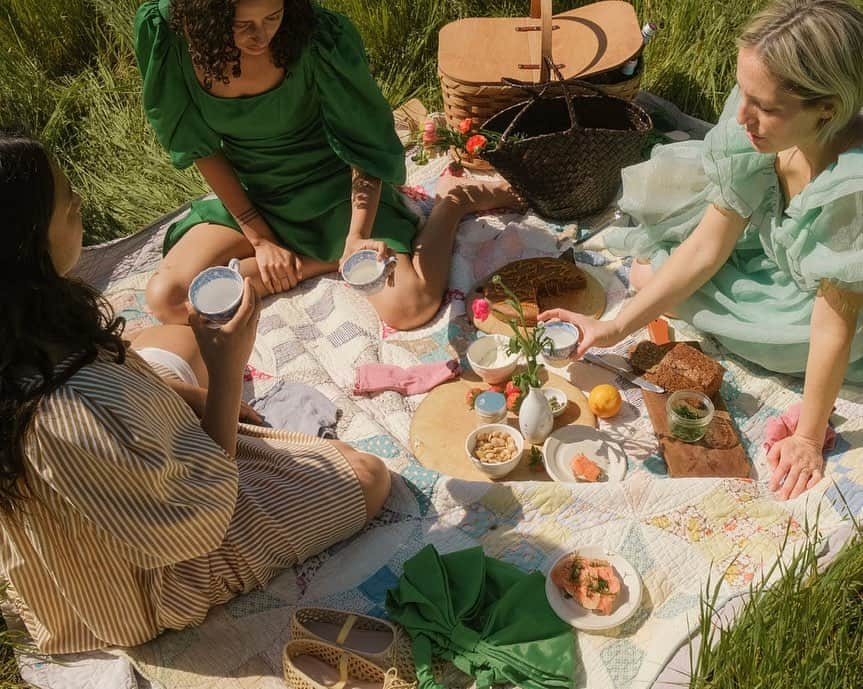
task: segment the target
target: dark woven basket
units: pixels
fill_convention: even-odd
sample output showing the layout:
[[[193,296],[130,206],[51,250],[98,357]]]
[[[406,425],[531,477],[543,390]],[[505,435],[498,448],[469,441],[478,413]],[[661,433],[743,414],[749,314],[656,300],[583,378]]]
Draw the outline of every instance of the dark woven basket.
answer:
[[[498,146],[481,154],[541,216],[557,220],[569,220],[591,215],[603,209],[613,201],[621,184],[621,168],[641,162],[641,151],[652,124],[650,117],[642,108],[627,100],[602,94],[589,83],[578,81],[563,81],[559,71],[552,65],[566,92],[565,96],[547,97],[544,89],[519,84],[535,94],[531,100],[505,109],[485,122],[483,129],[502,133]],[[589,94],[571,94],[572,86],[580,90],[588,90]]]

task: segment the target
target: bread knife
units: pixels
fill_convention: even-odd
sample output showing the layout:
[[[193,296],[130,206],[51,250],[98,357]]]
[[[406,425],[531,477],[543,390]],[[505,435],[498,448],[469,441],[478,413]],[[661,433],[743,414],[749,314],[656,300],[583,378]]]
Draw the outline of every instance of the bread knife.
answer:
[[[642,377],[625,368],[608,362],[595,354],[585,353],[582,358],[586,362],[596,365],[618,374],[628,381],[645,390],[659,394],[665,393],[665,389],[648,381]]]

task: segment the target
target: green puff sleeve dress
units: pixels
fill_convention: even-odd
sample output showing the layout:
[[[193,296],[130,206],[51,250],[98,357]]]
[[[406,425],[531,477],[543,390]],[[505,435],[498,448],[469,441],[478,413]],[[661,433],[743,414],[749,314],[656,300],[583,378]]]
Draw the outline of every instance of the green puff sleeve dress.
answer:
[[[720,120],[703,141],[688,141],[655,148],[649,161],[623,170],[623,195],[619,206],[637,222],[637,227],[609,229],[605,240],[607,248],[615,254],[650,260],[655,271],[700,222],[708,204],[735,211],[749,221],[731,256],[719,272],[676,310],[680,317],[715,337],[732,352],[771,371],[800,375],[805,371],[810,335],[809,327],[816,293],[823,280],[855,293],[863,293],[863,146],[842,153],[836,163],[817,176],[786,206],[775,166],[775,155],[755,152],[736,116],[739,94],[736,87],[727,101]],[[863,318],[854,336],[846,380],[863,383]]]
[[[431,671],[432,655],[451,661],[462,671],[476,678],[479,689],[508,681],[523,689],[573,689],[575,671],[574,634],[572,628],[553,613],[545,593],[545,578],[539,571],[527,574],[512,565],[485,556],[479,547],[441,555],[429,544],[406,562],[397,587],[388,591],[386,605],[389,615],[406,629],[412,640],[414,657],[420,689],[438,688]]]
[[[369,71],[361,38],[347,17],[315,6],[317,24],[309,44],[295,63],[287,68],[285,78],[277,87],[256,96],[223,99],[207,92],[197,80],[186,41],[169,27],[170,0],[149,0],[138,8],[135,29],[136,54],[143,79],[143,101],[146,115],[176,168],[186,168],[196,160],[221,151],[232,166],[249,197],[281,242],[291,250],[324,261],[336,261],[342,254],[351,216],[351,166],[383,181],[382,194],[372,234],[397,252],[410,253],[418,221],[393,186],[405,182],[404,152],[394,130],[391,111]],[[193,225],[212,222],[239,230],[238,224],[217,198],[193,201],[190,213],[168,229],[162,253],[166,253]]]

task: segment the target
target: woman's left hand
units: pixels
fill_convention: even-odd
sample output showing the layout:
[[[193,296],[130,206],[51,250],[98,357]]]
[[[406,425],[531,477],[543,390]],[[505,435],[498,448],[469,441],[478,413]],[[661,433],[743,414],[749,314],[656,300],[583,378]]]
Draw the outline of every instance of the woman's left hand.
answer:
[[[823,447],[821,443],[795,434],[775,443],[767,455],[767,460],[773,471],[769,484],[770,491],[777,492],[777,497],[783,500],[795,498],[814,486],[823,478],[823,470],[824,460],[822,454]]]
[[[383,261],[395,253],[389,248],[385,242],[373,239],[353,238],[349,236],[346,241],[344,251],[342,256],[339,260],[339,267],[340,269],[348,257],[357,252],[363,250],[372,250],[378,253],[379,260]]]

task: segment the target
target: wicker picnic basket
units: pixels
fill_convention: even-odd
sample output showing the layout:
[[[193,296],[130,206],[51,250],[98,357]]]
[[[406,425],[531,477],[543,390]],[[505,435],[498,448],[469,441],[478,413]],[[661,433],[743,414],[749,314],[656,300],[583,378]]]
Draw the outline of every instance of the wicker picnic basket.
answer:
[[[563,96],[548,96],[548,86],[517,85],[534,93],[533,99],[504,110],[485,122],[483,129],[502,133],[497,146],[481,154],[541,216],[557,220],[569,220],[587,216],[604,209],[614,198],[620,186],[622,168],[640,162],[643,145],[652,125],[649,115],[633,102],[599,92],[592,84],[565,80],[556,66],[550,64],[564,92]],[[575,95],[570,92],[573,87],[583,92]]]
[[[588,77],[616,69],[632,58],[642,47],[643,41],[635,11],[630,3],[619,0],[606,0],[552,16],[552,0],[531,0],[531,18],[467,18],[447,24],[439,33],[438,69],[446,118],[449,126],[456,127],[467,116],[483,121],[505,108],[524,100],[524,91],[501,81],[504,77],[530,83],[548,83],[550,75],[545,60],[552,57],[565,79]],[[632,77],[617,83],[599,85],[601,91],[631,100],[638,92],[641,76],[640,68]],[[551,93],[560,94],[560,88],[556,85]]]

